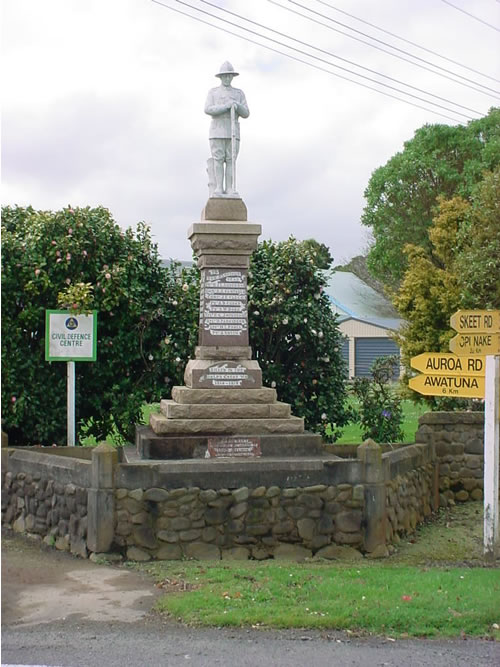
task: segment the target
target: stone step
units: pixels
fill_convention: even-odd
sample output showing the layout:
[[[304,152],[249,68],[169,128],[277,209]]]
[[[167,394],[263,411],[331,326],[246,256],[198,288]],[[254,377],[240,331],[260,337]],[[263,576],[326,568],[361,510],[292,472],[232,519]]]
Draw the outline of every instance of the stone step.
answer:
[[[176,402],[182,404],[231,404],[235,403],[252,404],[266,404],[275,403],[277,400],[276,390],[268,387],[262,387],[258,389],[193,389],[183,386],[174,386],[172,389],[172,399]]]
[[[179,404],[172,400],[162,400],[160,404],[161,411],[168,419],[272,419],[285,419],[290,418],[291,414],[290,404],[279,402],[267,404]]]
[[[153,431],[159,435],[175,433],[182,434],[192,434],[215,435],[220,434],[243,435],[256,435],[268,433],[304,433],[304,419],[297,417],[285,419],[169,419],[162,414],[154,413],[150,415],[150,425]]]
[[[157,435],[149,426],[140,425],[136,427],[136,441],[137,455],[143,459],[165,459],[169,460],[192,459],[204,459],[206,455],[209,436],[173,434],[169,435]],[[321,435],[306,432],[295,434],[259,434],[262,457],[275,457],[326,456]]]

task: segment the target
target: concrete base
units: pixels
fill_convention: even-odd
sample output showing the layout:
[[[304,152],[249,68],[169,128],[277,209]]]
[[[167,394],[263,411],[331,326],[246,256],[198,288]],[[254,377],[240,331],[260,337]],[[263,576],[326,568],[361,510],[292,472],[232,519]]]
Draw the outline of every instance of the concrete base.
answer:
[[[149,426],[136,426],[136,446],[138,455],[143,459],[177,460],[184,459],[204,459],[207,449],[209,435],[158,435]],[[300,434],[259,434],[262,457],[312,457],[325,455],[321,435],[304,432]]]
[[[162,400],[160,404],[163,415],[169,419],[258,419],[287,419],[291,417],[291,409],[289,404],[278,402],[267,404],[180,404],[170,400]]]
[[[259,389],[212,389],[208,391],[204,389],[193,389],[183,386],[174,386],[172,389],[172,399],[176,402],[182,404],[227,404],[238,403],[243,404],[266,403],[275,403],[277,399],[276,390],[268,387],[262,387]]]
[[[247,221],[247,207],[241,198],[217,197],[210,197],[201,213],[201,220],[230,221]]]

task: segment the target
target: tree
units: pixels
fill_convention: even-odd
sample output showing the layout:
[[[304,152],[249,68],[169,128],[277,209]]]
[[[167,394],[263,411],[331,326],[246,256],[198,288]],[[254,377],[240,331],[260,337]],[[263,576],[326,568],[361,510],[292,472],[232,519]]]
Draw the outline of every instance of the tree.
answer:
[[[31,208],[5,207],[2,212],[2,381],[3,425],[12,444],[64,444],[66,417],[66,369],[64,363],[44,361],[45,327],[45,309],[58,308],[58,295],[65,299],[80,294],[86,303],[75,303],[76,310],[90,306],[98,311],[98,361],[76,363],[76,402],[78,423],[99,439],[106,437],[115,427],[125,439],[131,439],[144,401],[158,399],[168,393],[170,387],[181,382],[185,362],[195,345],[199,289],[196,271],[180,271],[177,265],[164,269],[146,226],[140,223],[136,230],[122,231],[105,208],[66,209],[55,212],[36,211]]]
[[[252,255],[249,285],[249,332],[254,354],[262,369],[265,385],[276,387],[279,399],[291,404],[293,413],[304,418],[308,429],[325,434],[325,428],[331,422],[334,426],[334,439],[338,434],[337,427],[344,425],[348,419],[345,404],[346,393],[344,381],[345,369],[341,354],[341,335],[328,298],[324,291],[327,277],[317,264],[317,258],[311,253],[310,246],[291,238],[284,242],[263,241]]]
[[[492,170],[500,164],[500,109],[494,108],[483,118],[472,121],[466,126],[426,125],[417,130],[413,138],[405,143],[403,151],[396,154],[383,166],[374,171],[365,191],[366,204],[361,223],[371,228],[375,241],[368,255],[368,265],[374,276],[390,287],[396,287],[402,279],[408,264],[408,258],[403,251],[408,243],[422,248],[427,252],[432,250],[428,232],[437,209],[439,196],[449,200],[456,195],[469,200],[475,185],[481,180],[484,170]]]
[[[450,316],[459,309],[473,309],[500,308],[500,167],[491,172],[485,173],[484,178],[472,192],[471,201],[455,195],[451,200],[440,199],[438,212],[429,230],[429,249],[409,244],[404,249],[409,264],[399,289],[393,293],[393,301],[405,323],[396,336],[402,352],[402,361],[409,372],[412,357],[424,352],[448,352],[450,340],[455,333],[449,326]]]
[[[456,264],[456,269],[461,292],[461,304],[463,308],[500,309],[500,167],[492,172],[485,175],[484,179],[479,185],[473,198],[469,213],[460,230],[459,237],[460,251]]]

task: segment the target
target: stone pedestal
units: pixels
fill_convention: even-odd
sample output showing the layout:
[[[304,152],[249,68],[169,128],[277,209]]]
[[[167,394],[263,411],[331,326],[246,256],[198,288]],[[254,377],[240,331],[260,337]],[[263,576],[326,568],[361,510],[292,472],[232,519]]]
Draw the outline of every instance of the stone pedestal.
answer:
[[[210,198],[202,213],[202,221],[191,226],[188,233],[201,273],[199,343],[195,351],[195,359],[188,361],[184,376],[185,386],[172,388],[172,399],[161,401],[161,414],[151,414],[149,428],[137,429],[137,445],[142,457],[151,457],[153,448],[157,458],[180,458],[200,455],[209,438],[235,436],[269,437],[279,435],[284,454],[293,455],[308,448],[319,454],[322,438],[304,433],[304,420],[291,415],[290,406],[277,401],[276,390],[262,386],[262,373],[257,361],[252,359],[248,333],[247,281],[251,253],[256,249],[261,225],[247,222],[246,206],[241,199]],[[277,455],[278,440],[261,448],[262,454]]]

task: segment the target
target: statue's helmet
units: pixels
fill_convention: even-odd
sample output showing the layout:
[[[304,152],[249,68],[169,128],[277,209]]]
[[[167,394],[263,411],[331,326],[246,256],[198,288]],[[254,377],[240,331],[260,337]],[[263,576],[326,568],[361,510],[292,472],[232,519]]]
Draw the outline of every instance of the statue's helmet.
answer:
[[[232,65],[229,61],[226,61],[221,65],[220,70],[215,76],[218,77],[225,74],[230,74],[233,76],[238,76],[239,74],[240,73],[234,71],[234,69]]]

